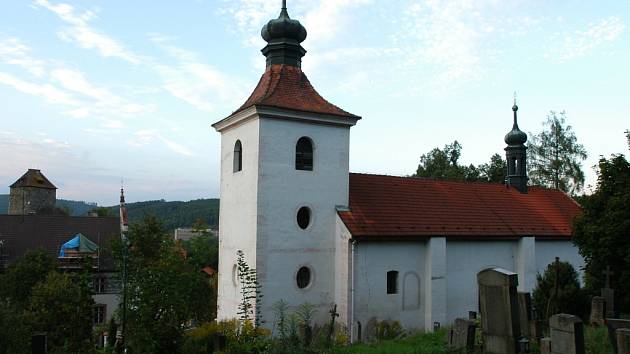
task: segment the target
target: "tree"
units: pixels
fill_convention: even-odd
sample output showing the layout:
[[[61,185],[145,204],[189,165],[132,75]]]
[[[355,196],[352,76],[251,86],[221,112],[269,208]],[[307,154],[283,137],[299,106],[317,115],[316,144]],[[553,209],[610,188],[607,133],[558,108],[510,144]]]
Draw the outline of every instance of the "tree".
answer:
[[[50,272],[44,281],[37,284],[33,287],[30,303],[30,314],[32,329],[36,331],[47,331],[48,343],[51,352],[68,353],[95,353],[92,332],[92,314],[94,302],[92,296],[89,279],[89,274],[84,272],[74,274]]]
[[[573,314],[582,317],[585,315],[586,302],[578,280],[578,275],[576,271],[570,263],[558,261],[556,266],[556,262],[550,263],[547,267],[543,275],[537,274],[537,285],[533,291],[532,298],[533,305],[537,312],[539,319],[547,319],[551,316],[558,313],[564,313]]]
[[[413,177],[431,178],[438,179],[460,181],[479,181],[497,183],[504,183],[507,169],[507,164],[499,154],[495,154],[491,157],[490,162],[476,166],[472,164],[466,166],[458,164],[461,153],[462,147],[456,139],[452,144],[445,145],[443,149],[435,148],[428,153],[422,155],[416,172]]]
[[[146,216],[142,222],[131,224],[128,237],[130,243],[128,263],[128,296],[126,341],[132,352],[143,353],[178,353],[184,330],[189,324],[212,320],[215,312],[211,305],[211,297],[215,296],[207,279],[200,269],[187,261],[183,250],[165,231],[159,220],[151,216]],[[116,240],[114,246],[117,262],[121,264],[123,247],[120,241]]]
[[[505,183],[507,168],[507,164],[501,155],[494,153],[496,154],[492,155],[489,163],[486,163],[479,166],[480,174],[481,179],[489,182],[496,183]]]
[[[186,249],[188,257],[188,262],[199,269],[210,266],[216,269],[218,265],[218,238],[210,233],[204,231],[200,235],[193,237],[189,240],[183,242],[183,247]]]
[[[626,130],[625,132],[628,145],[629,151],[630,149],[630,130]]]
[[[6,273],[0,276],[0,299],[7,302],[11,306],[21,309],[25,309],[29,303],[33,287],[38,283],[44,281],[49,273],[55,269],[55,259],[50,255],[41,250],[35,251],[28,251],[18,260],[10,265],[7,269]]]
[[[585,270],[587,287],[594,292],[598,291],[604,284],[602,272],[607,266],[611,267],[614,274],[611,280],[611,287],[618,289],[630,289],[630,241],[630,188],[630,164],[622,154],[614,155],[609,159],[601,158],[598,165],[598,179],[596,191],[582,201],[583,209],[582,213],[574,222],[573,242],[579,247],[580,253],[584,258],[586,265]],[[630,311],[630,294],[621,290],[618,294],[617,306],[623,310]]]
[[[547,128],[535,136],[530,133],[529,152],[528,174],[532,183],[558,189],[573,194],[581,190],[584,183],[584,174],[581,167],[581,161],[587,158],[587,153],[583,145],[579,144],[571,126],[566,124],[566,113],[550,111],[544,124]]]

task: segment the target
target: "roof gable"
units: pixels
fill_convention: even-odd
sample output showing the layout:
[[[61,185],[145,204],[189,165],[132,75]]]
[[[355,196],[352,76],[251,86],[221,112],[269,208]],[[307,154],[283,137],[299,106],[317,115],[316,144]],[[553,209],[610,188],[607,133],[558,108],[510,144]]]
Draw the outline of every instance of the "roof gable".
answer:
[[[572,231],[572,221],[580,211],[579,205],[561,191],[532,186],[526,195],[513,188],[494,183],[462,182],[350,173],[349,211],[338,211],[339,215],[354,237],[401,237],[418,236],[481,237],[486,238],[532,236],[552,238],[570,238]]]

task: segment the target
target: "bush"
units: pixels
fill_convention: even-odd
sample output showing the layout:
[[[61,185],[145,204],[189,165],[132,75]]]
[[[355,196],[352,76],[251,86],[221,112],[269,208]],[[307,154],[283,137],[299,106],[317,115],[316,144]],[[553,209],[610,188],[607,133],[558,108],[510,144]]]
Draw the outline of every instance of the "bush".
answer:
[[[538,319],[546,320],[551,316],[558,313],[564,313],[576,315],[584,319],[588,312],[588,302],[584,293],[580,287],[578,279],[578,274],[571,264],[567,262],[558,262],[558,266],[557,297],[555,296],[556,276],[556,267],[555,262],[548,265],[543,275],[537,274],[537,285],[533,292],[532,301],[537,314]]]

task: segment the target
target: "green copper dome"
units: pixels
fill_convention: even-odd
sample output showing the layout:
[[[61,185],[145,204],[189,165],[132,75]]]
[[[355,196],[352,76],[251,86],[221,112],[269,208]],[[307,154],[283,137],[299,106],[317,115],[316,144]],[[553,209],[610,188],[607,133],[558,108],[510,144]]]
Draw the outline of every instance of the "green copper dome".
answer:
[[[286,8],[284,5],[278,18],[270,20],[261,30],[261,34],[264,40],[270,43],[278,41],[282,41],[291,40],[300,43],[306,39],[307,33],[305,28],[296,20],[290,19]]]
[[[509,145],[524,145],[527,140],[527,134],[520,130],[517,123],[517,113],[518,107],[515,103],[512,108],[514,115],[514,123],[512,129],[504,138],[505,142]]]

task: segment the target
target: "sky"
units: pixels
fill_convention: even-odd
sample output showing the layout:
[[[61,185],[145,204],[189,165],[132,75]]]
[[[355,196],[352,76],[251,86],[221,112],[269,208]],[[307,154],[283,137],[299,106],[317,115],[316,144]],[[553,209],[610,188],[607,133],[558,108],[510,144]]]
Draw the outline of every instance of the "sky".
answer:
[[[266,45],[259,32],[263,24],[279,15],[281,0],[76,0],[14,0],[3,2],[0,21],[0,194],[9,192],[9,186],[29,168],[39,168],[58,188],[58,198],[96,202],[100,205],[116,205],[120,186],[123,179],[128,201],[155,200],[186,200],[219,196],[220,135],[210,125],[229,115],[246,100],[264,71],[265,59],[259,51]],[[566,111],[567,121],[590,155],[583,164],[588,186],[596,183],[595,165],[601,156],[628,152],[624,132],[630,128],[630,68],[630,1],[456,0],[288,0],[289,15],[307,28],[303,69],[318,92],[329,101],[364,118],[351,130],[350,171],[404,176],[414,173],[422,154],[457,140],[463,145],[461,163],[483,164],[495,153],[504,154],[503,136],[511,129],[513,94],[517,93],[519,125],[525,132],[538,133],[549,111]]]

